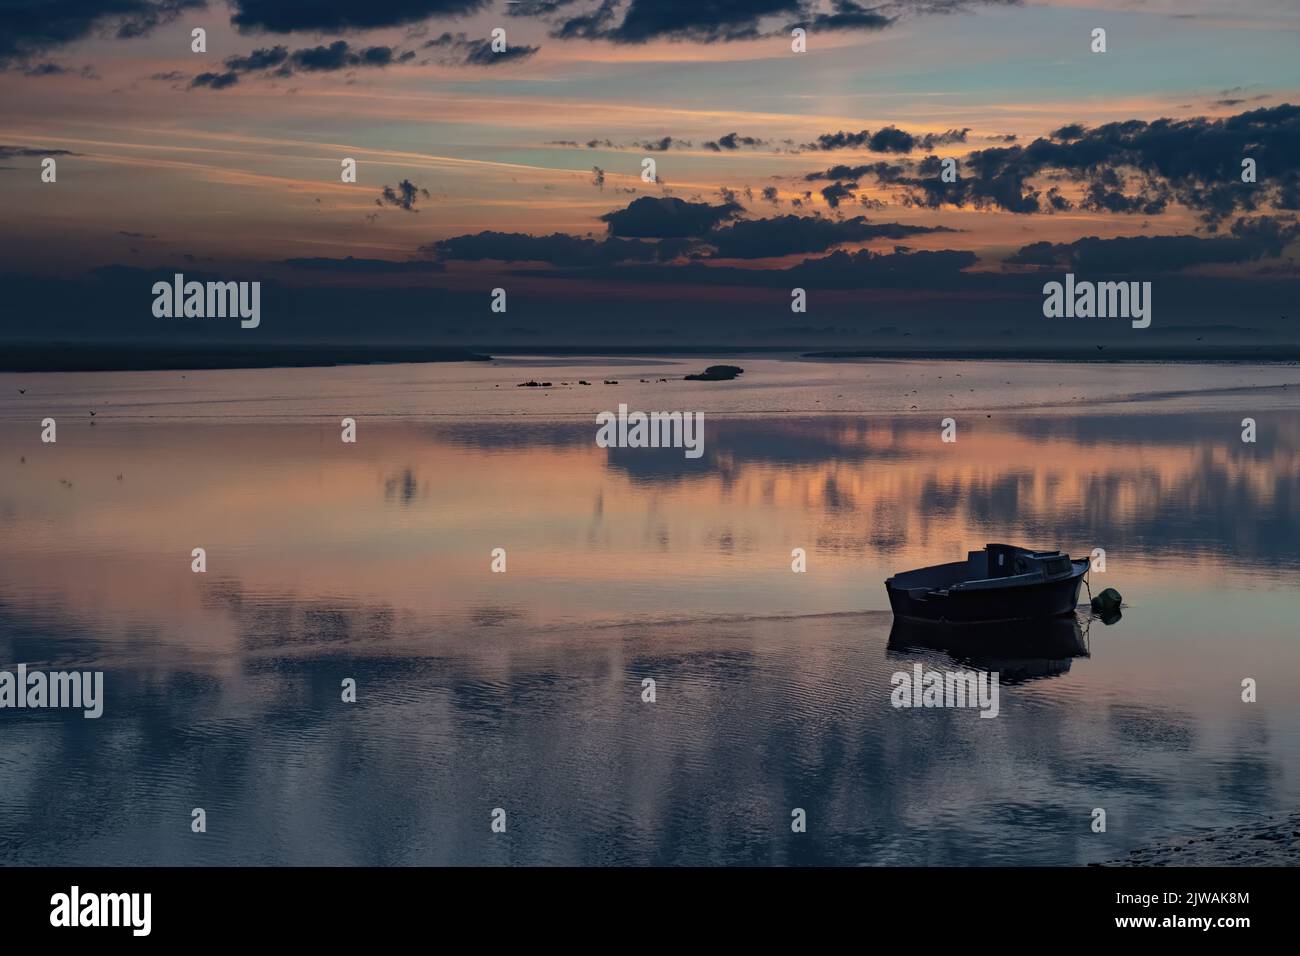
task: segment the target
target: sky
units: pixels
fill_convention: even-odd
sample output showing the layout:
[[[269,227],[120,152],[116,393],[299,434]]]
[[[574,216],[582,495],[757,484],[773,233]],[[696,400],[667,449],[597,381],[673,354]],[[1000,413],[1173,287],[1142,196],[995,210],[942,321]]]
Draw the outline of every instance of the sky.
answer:
[[[0,238],[0,338],[45,341],[343,341],[559,345],[606,343],[832,346],[966,343],[1294,344],[1300,194],[1300,7],[1283,0],[1076,3],[829,0],[367,0],[66,0],[0,1]],[[1152,282],[1153,326],[1045,319],[1041,286],[1070,272],[1089,279]],[[217,319],[160,319],[152,314],[151,284],[182,271],[189,279],[262,282],[264,319],[255,331]],[[791,311],[792,289],[806,290],[806,312]],[[492,312],[493,289],[506,290],[506,312]],[[355,183],[341,179],[343,160],[356,160]],[[192,50],[194,28],[206,30],[206,50]],[[43,160],[55,160],[56,181],[42,181]],[[1256,181],[1241,182],[1245,158],[1255,162]],[[941,179],[944,160],[954,160],[955,181]]]

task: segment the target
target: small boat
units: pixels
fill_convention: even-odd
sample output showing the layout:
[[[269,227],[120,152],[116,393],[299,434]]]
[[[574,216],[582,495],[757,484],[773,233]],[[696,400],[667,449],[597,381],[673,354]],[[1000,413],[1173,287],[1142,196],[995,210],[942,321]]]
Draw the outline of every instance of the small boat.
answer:
[[[885,581],[893,614],[902,619],[951,623],[972,623],[1031,620],[1073,614],[1077,608],[1079,591],[1090,562],[1072,559],[1061,551],[1039,551],[1002,544],[989,544],[981,551],[969,551],[967,560],[898,573]]]

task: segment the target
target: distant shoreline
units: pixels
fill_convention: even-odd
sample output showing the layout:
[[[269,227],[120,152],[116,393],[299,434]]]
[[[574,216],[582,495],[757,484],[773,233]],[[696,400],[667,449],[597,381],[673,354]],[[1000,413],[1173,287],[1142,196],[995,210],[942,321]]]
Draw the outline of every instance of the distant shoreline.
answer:
[[[1016,351],[973,349],[954,349],[943,351],[914,349],[830,350],[800,353],[800,358],[826,360],[855,359],[898,360],[932,359],[939,360],[1030,361],[1101,363],[1130,362],[1173,362],[1199,364],[1242,362],[1281,364],[1300,362],[1300,345],[1275,348],[1259,346],[1218,347],[1211,356],[1201,349],[1166,349],[1162,350],[1106,349],[1092,351],[1053,349],[1027,349]]]
[[[1008,350],[988,349],[841,349],[812,351],[790,346],[621,346],[615,345],[493,346],[443,347],[408,345],[289,345],[279,346],[118,344],[0,343],[0,372],[168,371],[324,367],[349,365],[484,362],[506,357],[609,358],[769,355],[816,361],[981,361],[1061,363],[1300,364],[1300,347],[1227,346],[1213,350],[1178,348],[1152,350],[1110,349],[1091,351],[1056,348]]]
[[[174,371],[270,368],[326,367],[391,363],[491,362],[491,355],[461,348],[407,346],[288,346],[258,349],[235,346],[196,347],[144,345],[21,345],[1,344],[0,349],[0,372]]]

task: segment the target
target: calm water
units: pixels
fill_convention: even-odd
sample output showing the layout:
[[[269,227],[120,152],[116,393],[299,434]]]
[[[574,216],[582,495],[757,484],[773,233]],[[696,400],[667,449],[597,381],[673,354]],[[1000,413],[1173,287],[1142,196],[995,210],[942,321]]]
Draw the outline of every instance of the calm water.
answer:
[[[1300,806],[1300,368],[1275,366],[1077,365],[969,362],[829,364],[757,358],[734,383],[676,381],[707,361],[625,359],[227,372],[0,375],[0,667],[104,669],[105,715],[0,709],[0,863],[526,863],[1070,864],[1113,858],[1138,845]],[[897,570],[958,558],[991,540],[1108,554],[1092,585],[1120,589],[1128,605],[1119,624],[1083,623],[1081,656],[926,647],[921,635],[892,631],[882,579]],[[915,663],[999,671],[1001,715],[890,707],[890,675]],[[703,410],[706,454],[596,447],[594,414],[622,402],[637,410]],[[358,419],[358,444],[340,442],[340,417]],[[1241,678],[1259,680],[1259,703],[1240,702]],[[43,417],[58,419],[58,443],[40,443]],[[957,419],[958,442],[939,442],[941,418]],[[208,833],[190,833],[191,808],[207,810]],[[808,833],[790,832],[791,807],[807,810]],[[508,573],[490,573],[491,549],[506,548]],[[808,550],[808,573],[790,573],[794,547]],[[1092,808],[1108,810],[1108,832],[1090,832]],[[207,549],[207,573],[190,572],[192,548]],[[1241,442],[1242,418],[1257,419],[1258,443]],[[342,679],[358,681],[358,703],[340,701]],[[494,807],[507,809],[507,833],[490,832]],[[656,680],[657,702],[641,702],[644,677]],[[527,378],[556,383],[551,390],[515,388]]]

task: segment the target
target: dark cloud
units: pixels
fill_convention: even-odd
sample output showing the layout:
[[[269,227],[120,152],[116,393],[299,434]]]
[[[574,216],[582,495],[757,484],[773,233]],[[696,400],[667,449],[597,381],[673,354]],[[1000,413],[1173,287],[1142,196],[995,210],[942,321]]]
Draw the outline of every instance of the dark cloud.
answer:
[[[541,47],[509,44],[504,51],[497,52],[492,49],[491,38],[477,39],[469,38],[463,33],[454,34],[446,32],[438,37],[425,42],[423,48],[438,51],[440,62],[450,65],[490,66],[526,60],[537,53]]]
[[[1242,97],[1236,97],[1212,100],[1210,105],[1222,107],[1235,107],[1250,102],[1256,102],[1269,99],[1268,94],[1259,94],[1248,98]]]
[[[910,153],[917,145],[916,137],[909,133],[891,126],[879,130],[868,139],[866,144],[869,151],[887,153]]]
[[[603,40],[634,45],[660,39],[718,42],[786,34],[796,24],[815,30],[879,30],[894,23],[902,13],[941,13],[962,7],[1014,0],[928,0],[910,4],[897,0],[872,7],[853,0],[835,0],[829,12],[810,0],[605,0],[576,12],[578,5],[570,0],[528,0],[504,8],[509,16],[551,19],[551,36]],[[7,0],[0,25],[0,69],[105,30],[125,39],[143,36],[189,11],[206,8],[208,0]],[[474,14],[497,6],[488,0],[302,0],[230,0],[231,22],[242,33],[344,33],[396,27],[413,27],[408,36],[422,32],[424,21]],[[537,47],[513,45],[500,54],[491,53],[489,41],[467,40],[461,63],[482,65],[523,60],[537,52]]]
[[[849,148],[863,148],[871,135],[869,130],[863,130],[857,133],[853,133],[842,131],[820,135],[814,143],[804,144],[804,149],[825,150],[831,150]]]
[[[768,219],[744,220],[713,230],[704,238],[719,258],[755,259],[805,253],[822,252],[841,244],[883,238],[899,240],[917,234],[952,231],[942,227],[913,226],[896,223],[873,223],[861,216],[843,220],[791,215]]]
[[[619,144],[608,138],[593,138],[583,144],[570,140],[549,141],[549,145],[577,146],[584,145],[590,149],[628,149],[649,152],[664,152],[674,149],[687,149],[693,147],[693,141],[665,135],[652,139],[636,140]],[[712,148],[708,142],[704,146]]]
[[[1253,218],[1241,217],[1232,227],[1232,236],[1197,237],[1193,236],[1144,236],[1103,239],[1093,236],[1066,243],[1037,242],[1023,247],[1003,262],[1008,264],[1035,266],[1045,269],[1094,274],[1122,274],[1170,272],[1202,264],[1237,264],[1278,257],[1286,245],[1300,236],[1300,226],[1292,219],[1282,220],[1274,217],[1263,216]]]
[[[380,198],[375,200],[376,205],[389,205],[410,212],[418,212],[415,206],[419,198],[431,199],[431,194],[427,189],[418,187],[408,180],[400,180],[396,188],[386,185],[382,189]]]
[[[327,45],[296,50],[289,58],[294,68],[306,72],[328,72],[357,67],[383,67],[394,63],[394,50],[387,46],[375,46],[364,48],[352,48],[346,41],[340,40]],[[273,51],[255,51],[254,57],[258,53],[273,53]]]
[[[47,157],[71,155],[79,155],[65,149],[50,149],[27,147],[0,145],[0,160],[22,157]]]
[[[884,161],[869,164],[851,165],[840,164],[823,171],[810,173],[804,177],[805,181],[812,182],[820,180],[856,180],[869,175],[873,176],[882,183],[890,183],[902,176],[906,168],[901,165],[897,165]]]
[[[831,13],[818,13],[810,19],[794,25],[802,26],[818,31],[857,30],[880,30],[892,25],[897,17],[888,16],[875,9],[869,8],[851,0],[834,0]]]
[[[326,45],[303,48],[291,51],[284,45],[255,49],[246,55],[231,55],[224,60],[225,71],[220,73],[208,72],[200,74],[191,81],[190,86],[222,89],[236,84],[240,75],[256,72],[266,72],[273,76],[283,78],[292,76],[296,73],[332,72],[357,68],[382,68],[414,58],[414,52],[401,52],[390,46],[352,47],[347,41],[339,40]],[[174,72],[153,75],[156,80],[172,80],[178,75]]]
[[[584,1],[582,0],[516,0],[508,6],[507,15],[517,17],[535,17],[552,15],[564,8]]]
[[[278,33],[305,31],[352,31],[408,25],[435,17],[458,16],[476,12],[489,6],[488,0],[371,0],[364,2],[349,0],[230,0],[233,10],[232,23],[242,31],[264,31]]]
[[[964,158],[955,182],[945,182],[941,175],[944,160],[932,155],[916,161],[902,160],[900,164],[839,165],[802,177],[811,182],[830,178],[874,176],[881,185],[901,187],[904,206],[926,208],[949,206],[997,209],[1020,213],[1061,212],[1074,207],[1061,193],[1060,186],[1053,185],[1045,194],[1031,183],[1031,179],[1051,166],[1030,160],[1022,147],[996,147],[970,153]],[[1176,194],[1158,177],[1140,173],[1133,176],[1113,166],[1100,165],[1066,171],[1067,176],[1085,187],[1079,207],[1099,212],[1127,212],[1153,216],[1164,211]],[[839,182],[823,191],[829,201],[847,198]],[[1035,143],[1051,143],[1042,138]]]
[[[552,29],[551,36],[561,39],[586,38],[598,38],[608,29],[613,22],[617,12],[617,0],[602,0],[600,6],[588,12],[565,18]],[[555,3],[550,12],[568,3]]]
[[[440,272],[445,267],[440,263],[429,259],[421,260],[399,261],[347,257],[341,259],[325,257],[282,259],[277,263],[297,270],[304,270],[354,275],[384,275]]]
[[[840,251],[818,260],[808,260],[791,271],[798,277],[820,283],[828,287],[866,285],[885,287],[913,287],[928,288],[942,285],[976,264],[977,258],[974,252],[953,250],[915,251],[897,248],[891,253],[876,253],[866,250],[850,253]]]
[[[0,69],[5,69],[14,63],[85,38],[95,32],[106,31],[124,39],[145,35],[160,25],[171,22],[186,12],[204,8],[207,0],[42,0],[6,0],[0,13]]]
[[[998,208],[1017,213],[1029,214],[1042,211],[1041,190],[1033,189],[1027,182],[1033,171],[1013,164],[1002,168],[989,154],[1011,151],[994,149],[970,154],[964,161],[966,166],[954,183],[941,180],[942,164],[938,156],[929,156],[917,163],[915,176],[897,177],[893,182],[908,189],[904,196],[904,205],[926,208],[938,208],[946,204],[961,207],[971,205],[978,209]]]
[[[484,231],[476,234],[453,237],[422,247],[419,252],[434,255],[443,260],[478,261],[493,260],[507,262],[543,262],[562,267],[585,267],[632,261],[648,262],[657,260],[663,252],[658,244],[631,239],[612,238],[599,240],[558,233],[547,236],[534,236],[525,234]],[[674,255],[678,250],[673,246],[668,252]]]
[[[233,71],[228,71],[223,73],[207,72],[196,75],[190,82],[190,88],[208,88],[216,90],[224,89],[239,83],[239,75]]]
[[[799,0],[641,0],[630,0],[622,17],[618,18],[619,5],[612,0],[604,0],[595,10],[566,19],[553,30],[553,35],[560,38],[602,39],[617,43],[638,44],[661,38],[667,38],[711,42],[753,38],[762,35],[759,22],[774,15],[798,15]]]
[[[434,256],[441,260],[523,262],[541,262],[567,269],[581,269],[620,264],[667,262],[685,255],[697,260],[712,258],[755,259],[824,251],[844,243],[882,238],[902,239],[912,235],[953,231],[942,227],[913,226],[896,223],[870,223],[863,216],[841,221],[791,215],[770,219],[739,221],[727,226],[718,226],[700,235],[659,238],[655,241],[613,237],[601,240],[558,233],[546,236],[488,231],[441,240],[418,249],[421,254]]]
[[[923,150],[931,150],[936,146],[967,142],[967,138],[970,128],[966,127],[959,129],[950,129],[943,133],[937,134],[927,134],[921,137],[918,143]]]
[[[634,147],[647,151],[668,151],[674,144],[675,142],[672,136],[664,136],[656,140],[633,143]],[[677,141],[677,145],[682,145],[689,146],[690,144]]]
[[[764,140],[748,136],[740,136],[737,132],[732,132],[721,137],[717,140],[704,142],[703,147],[716,152],[737,150],[743,147],[759,147],[766,144]]]
[[[69,72],[66,68],[58,64],[51,62],[46,62],[38,64],[34,64],[24,67],[23,74],[28,77],[38,77],[56,75],[62,75]]]
[[[822,197],[831,208],[838,208],[841,202],[855,198],[856,182],[843,183],[836,182],[820,190]]]
[[[269,48],[256,49],[246,56],[229,56],[224,62],[228,69],[240,72],[274,68],[285,63],[289,57],[289,52],[286,46],[277,46]]]
[[[729,201],[719,205],[689,202],[673,197],[640,197],[629,204],[625,209],[613,211],[600,218],[608,224],[610,235],[637,238],[672,238],[701,236],[722,222],[735,218],[744,210],[737,204]]]
[[[864,250],[852,253],[840,251],[787,268],[758,270],[750,268],[712,265],[701,262],[648,265],[633,264],[594,267],[565,274],[576,277],[686,286],[727,286],[787,288],[806,284],[820,288],[907,288],[924,290],[951,289],[963,284],[970,285],[973,277],[964,273],[979,260],[973,252],[952,250],[912,251],[898,246],[893,252],[881,253]]]
[[[1287,104],[1217,119],[1199,117],[1188,119],[1128,120],[1090,128],[1077,123],[1065,126],[1027,145],[988,149],[971,153],[963,162],[981,182],[939,191],[921,186],[922,203],[943,202],[944,194],[957,199],[981,198],[1015,212],[1039,212],[1038,194],[1025,185],[1030,176],[1056,169],[1086,186],[1085,208],[1126,213],[1156,213],[1175,201],[1199,212],[1212,227],[1237,211],[1254,211],[1267,202],[1287,210],[1300,209],[1300,107]],[[1243,183],[1241,162],[1247,157],[1257,161],[1259,183]]]
[[[1046,197],[1049,209],[1054,212],[1068,211],[1073,208],[1073,204],[1065,197],[1060,192],[1059,187],[1053,186],[1048,191]]]
[[[284,45],[256,49],[248,54],[227,57],[224,62],[226,73],[206,73],[194,79],[190,86],[206,86],[216,89],[234,85],[239,74],[268,71],[275,77],[288,77],[298,73],[319,73],[361,68],[383,68],[415,58],[415,51],[404,51],[388,46],[354,47],[343,39],[326,44],[291,51]],[[513,46],[501,53],[493,53],[490,40],[472,40],[461,34],[445,33],[423,44],[424,48],[438,51],[440,62],[462,65],[488,65],[525,59],[537,52],[537,47]]]
[[[890,125],[873,133],[865,129],[855,133],[842,131],[820,135],[815,142],[805,144],[803,148],[816,150],[861,149],[882,153],[906,154],[918,149],[932,150],[935,146],[966,142],[969,128],[952,129],[940,134],[926,134],[918,136]]]
[[[1088,183],[1085,194],[1080,203],[1081,208],[1092,211],[1152,215],[1157,215],[1165,211],[1173,195],[1169,187],[1155,179],[1144,178],[1138,192],[1127,194],[1127,178],[1114,168],[1104,168],[1097,171]]]
[[[567,13],[572,4],[563,0],[535,0],[518,5],[515,15],[561,15],[551,34],[560,39],[597,39],[633,45],[659,39],[722,42],[788,34],[795,25],[815,31],[880,30],[892,25],[904,13],[943,13],[985,2],[1009,3],[1017,0],[927,0],[910,3],[900,0],[868,6],[855,0],[834,0],[829,11],[813,0],[631,0],[625,4],[615,0],[603,0],[599,5],[575,14]]]

